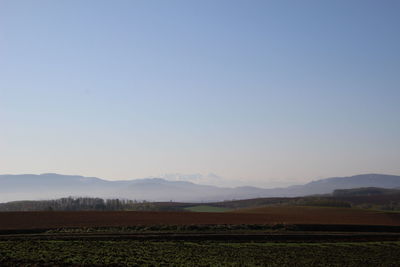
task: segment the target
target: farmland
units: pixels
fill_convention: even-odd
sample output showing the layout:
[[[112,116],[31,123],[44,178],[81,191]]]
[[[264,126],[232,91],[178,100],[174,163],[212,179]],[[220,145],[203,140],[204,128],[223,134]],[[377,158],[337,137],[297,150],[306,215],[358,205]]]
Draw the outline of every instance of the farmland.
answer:
[[[293,266],[295,261],[297,266],[392,266],[397,263],[400,252],[400,242],[345,243],[315,243],[311,244],[265,243],[186,242],[148,242],[126,241],[27,241],[23,242],[0,241],[0,262],[2,266],[31,265],[123,265],[137,266],[139,265],[158,266],[172,265],[177,266]]]
[[[0,266],[31,265],[125,265],[136,266],[140,265],[157,266],[165,265],[184,266],[293,266],[294,262],[299,266],[392,266],[397,264],[400,251],[400,213],[376,211],[352,208],[284,206],[265,206],[222,212],[102,211],[84,211],[0,212]],[[210,208],[200,206],[200,210]]]
[[[199,212],[224,212],[232,210],[228,208],[227,208],[211,206],[207,205],[196,205],[198,206],[194,206],[183,208],[188,211]]]
[[[137,225],[194,225],[237,224],[342,224],[365,225],[400,225],[400,213],[346,208],[304,207],[279,206],[277,207],[265,207],[250,209],[245,209],[222,213],[214,212],[153,212],[119,211],[102,212],[92,211],[66,212],[0,212],[0,230],[37,229],[50,229],[66,227],[92,227],[115,226],[119,227]]]

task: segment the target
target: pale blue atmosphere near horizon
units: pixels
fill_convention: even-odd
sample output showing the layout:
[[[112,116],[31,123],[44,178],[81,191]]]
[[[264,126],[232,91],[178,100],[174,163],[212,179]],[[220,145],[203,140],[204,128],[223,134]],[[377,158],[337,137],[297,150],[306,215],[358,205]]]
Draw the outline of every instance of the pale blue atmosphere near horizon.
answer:
[[[0,0],[0,173],[40,173],[51,172],[83,175],[111,179],[127,179],[149,177],[197,177],[200,183],[236,186],[245,184],[269,187],[302,183],[318,178],[366,173],[400,174],[400,1],[369,1],[365,0],[327,1],[225,1],[221,0],[191,1],[76,1],[44,1]]]

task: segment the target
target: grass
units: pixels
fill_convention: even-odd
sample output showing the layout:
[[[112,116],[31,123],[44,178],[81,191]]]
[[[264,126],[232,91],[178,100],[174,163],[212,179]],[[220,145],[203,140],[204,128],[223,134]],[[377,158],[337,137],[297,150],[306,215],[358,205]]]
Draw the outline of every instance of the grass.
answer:
[[[185,210],[191,211],[194,212],[225,212],[230,211],[233,209],[217,207],[206,205],[196,205],[198,206],[194,206],[185,208]]]
[[[241,243],[207,242],[159,242],[117,241],[0,241],[0,266],[81,265],[85,266],[102,265],[148,266],[399,266],[400,242],[336,243]]]

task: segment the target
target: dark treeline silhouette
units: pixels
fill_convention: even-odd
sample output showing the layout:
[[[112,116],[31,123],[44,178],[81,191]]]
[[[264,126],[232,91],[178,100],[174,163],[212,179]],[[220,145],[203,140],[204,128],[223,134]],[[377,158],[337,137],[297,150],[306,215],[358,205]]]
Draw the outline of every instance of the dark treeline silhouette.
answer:
[[[145,201],[139,202],[135,200],[115,199],[90,198],[88,197],[69,197],[53,200],[27,201],[17,201],[5,203],[0,203],[0,211],[70,211],[87,210],[100,211],[104,211],[133,210],[152,210],[153,204]]]

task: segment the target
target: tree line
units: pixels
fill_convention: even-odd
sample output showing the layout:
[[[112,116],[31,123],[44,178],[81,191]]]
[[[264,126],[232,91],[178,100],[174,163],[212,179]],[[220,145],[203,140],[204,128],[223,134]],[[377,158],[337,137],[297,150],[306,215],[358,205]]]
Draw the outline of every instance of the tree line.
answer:
[[[0,203],[0,211],[80,211],[109,211],[132,210],[154,210],[154,204],[146,201],[139,202],[135,200],[115,199],[108,199],[84,197],[66,197],[68,198],[63,198],[52,200],[24,201],[16,201],[4,203]]]

